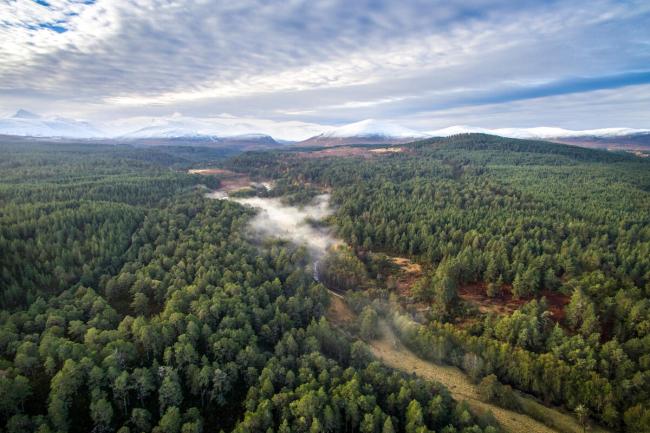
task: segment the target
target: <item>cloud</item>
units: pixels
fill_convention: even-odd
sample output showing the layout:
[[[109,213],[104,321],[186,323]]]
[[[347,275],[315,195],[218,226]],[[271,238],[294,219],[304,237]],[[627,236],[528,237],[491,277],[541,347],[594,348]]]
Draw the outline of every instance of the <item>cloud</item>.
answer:
[[[327,227],[317,227],[311,224],[310,221],[320,221],[334,212],[329,203],[329,195],[323,194],[315,197],[312,203],[300,207],[285,205],[277,198],[262,198],[258,197],[244,198],[235,198],[231,200],[257,209],[259,213],[250,221],[250,226],[254,234],[265,238],[269,237],[287,239],[296,244],[306,246],[314,259],[319,260],[325,255],[329,248],[339,243]]]
[[[223,114],[207,117],[195,117],[185,116],[177,112],[167,116],[149,117],[132,117],[110,121],[102,124],[102,130],[106,131],[112,136],[122,136],[143,128],[158,127],[184,132],[186,136],[194,134],[220,136],[220,137],[241,135],[252,133],[261,133],[270,135],[277,139],[300,141],[320,133],[325,129],[323,125],[292,120],[280,121],[248,117],[233,116],[229,114]]]
[[[648,128],[650,124],[650,113],[647,109],[650,104],[650,85],[638,85],[617,89],[603,89],[586,92],[549,96],[538,98],[480,105],[469,105],[431,110],[403,116],[399,120],[411,128],[423,130],[441,128],[456,124],[470,125],[487,128],[516,127],[555,126],[575,130],[611,127]]]
[[[646,73],[650,59],[650,3],[642,0],[623,1],[605,0],[565,2],[482,0],[444,2],[369,0],[278,1],[246,0],[230,2],[155,0],[25,0],[0,3],[0,110],[11,112],[22,106],[36,111],[107,122],[122,117],[163,116],[176,110],[201,119],[230,112],[234,117],[268,119],[279,122],[297,120],[307,124],[340,124],[370,117],[383,119],[422,118],[422,113],[465,107],[494,107],[571,93],[589,95],[598,90],[622,89],[648,81],[634,81],[635,74]],[[530,111],[529,121],[552,114],[541,112]],[[616,104],[633,118],[632,107]]]

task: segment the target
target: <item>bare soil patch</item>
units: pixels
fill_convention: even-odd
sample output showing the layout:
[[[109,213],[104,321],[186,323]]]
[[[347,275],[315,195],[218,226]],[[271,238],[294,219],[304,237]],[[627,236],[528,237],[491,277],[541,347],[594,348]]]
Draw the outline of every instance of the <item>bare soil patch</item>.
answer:
[[[313,158],[336,157],[351,157],[355,156],[370,157],[371,155],[368,149],[357,147],[340,146],[342,147],[334,147],[315,151],[307,152],[299,152],[295,154],[300,157],[309,159]]]
[[[501,295],[491,298],[486,295],[486,284],[482,283],[476,283],[463,286],[459,288],[458,293],[460,298],[476,306],[481,313],[495,313],[501,315],[510,314],[534,298],[523,298],[515,299],[512,295],[511,290],[511,286],[505,286],[502,291]],[[569,297],[563,294],[553,291],[547,290],[543,290],[535,297],[538,299],[545,297],[548,304],[548,308],[552,315],[554,321],[559,322],[564,319],[564,308],[570,301]]]
[[[188,170],[189,174],[212,175],[234,176],[240,174],[226,169],[212,168],[207,168],[205,169],[192,169]]]
[[[327,314],[327,318],[332,322],[336,324],[346,324],[355,321],[355,315],[347,305],[341,296],[333,292],[330,292],[330,304],[328,308]]]
[[[358,157],[369,158],[376,156],[387,154],[399,153],[404,151],[404,148],[400,147],[371,148],[344,146],[338,146],[330,148],[312,151],[297,152],[296,155],[302,158],[313,158],[336,157]]]
[[[401,297],[412,297],[411,289],[416,282],[421,278],[423,273],[421,265],[412,261],[405,257],[391,257],[391,261],[400,269],[396,273],[390,276],[393,280],[397,291]]]
[[[250,186],[252,182],[248,176],[243,175],[240,177],[236,177],[224,179],[221,180],[221,185],[219,189],[224,191],[229,192],[245,188]]]
[[[251,186],[252,181],[248,175],[243,173],[240,173],[225,169],[213,168],[208,168],[206,169],[192,169],[188,171],[191,174],[195,174],[217,176],[220,180],[221,184],[218,191],[230,192]]]
[[[650,157],[650,152],[649,154],[647,150],[631,150],[627,151],[627,152],[632,154],[636,156],[641,158],[645,158]]]
[[[370,152],[378,154],[382,154],[399,153],[404,152],[404,148],[400,147],[388,147],[386,148],[382,148],[374,149],[370,150]]]

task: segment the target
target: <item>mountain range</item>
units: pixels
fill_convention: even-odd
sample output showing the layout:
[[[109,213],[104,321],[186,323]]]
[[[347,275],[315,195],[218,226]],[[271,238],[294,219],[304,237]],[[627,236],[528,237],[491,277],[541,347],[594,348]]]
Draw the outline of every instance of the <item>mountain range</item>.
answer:
[[[42,137],[57,137],[80,138],[99,138],[106,137],[106,134],[87,122],[64,118],[60,117],[46,118],[26,110],[20,109],[13,116],[4,118],[0,118],[0,134],[7,135]]]
[[[350,144],[399,144],[429,137],[426,133],[420,132],[387,122],[382,122],[372,119],[368,119],[335,128],[329,129],[320,134],[298,143],[300,146],[328,146]]]
[[[245,133],[240,132],[255,126],[243,125],[235,128],[205,119],[178,117],[158,119],[145,126],[123,134],[108,134],[88,122],[60,117],[46,118],[20,108],[13,116],[0,118],[0,135],[87,139],[108,139],[145,144],[180,144],[188,142],[211,146],[240,146],[246,149],[272,147],[294,143],[300,146],[331,146],[351,144],[398,144],[433,137],[442,137],[466,133],[482,133],[520,139],[540,139],[591,147],[642,149],[650,149],[650,129],[610,128],[583,130],[571,130],[553,127],[513,128],[490,129],[470,126],[455,126],[429,131],[419,131],[388,122],[368,119],[337,127],[323,127],[322,133],[298,142],[290,142],[277,139],[268,134],[252,130]]]

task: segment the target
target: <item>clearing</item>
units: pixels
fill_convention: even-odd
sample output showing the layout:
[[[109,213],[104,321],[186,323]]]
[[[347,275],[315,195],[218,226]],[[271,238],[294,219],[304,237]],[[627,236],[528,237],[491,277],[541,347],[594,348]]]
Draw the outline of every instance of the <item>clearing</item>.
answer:
[[[404,152],[404,148],[400,147],[371,148],[365,147],[342,146],[338,146],[329,148],[311,151],[296,152],[296,155],[302,158],[313,158],[336,157],[355,157],[359,156],[365,158],[370,158],[374,156],[388,154],[399,153]]]
[[[422,277],[422,266],[405,257],[391,257],[390,259],[392,263],[396,265],[399,269],[396,273],[391,276],[395,285],[395,288],[400,296],[405,297],[412,297],[411,289],[415,282]]]
[[[582,428],[574,417],[558,409],[545,406],[531,397],[516,391],[516,395],[521,405],[530,413],[536,413],[538,417],[545,419],[552,427],[546,425],[526,415],[485,402],[480,399],[477,386],[471,382],[468,376],[456,367],[441,365],[421,359],[402,344],[385,320],[381,320],[379,325],[381,329],[381,337],[368,343],[374,356],[388,366],[409,374],[415,374],[427,380],[439,382],[448,388],[453,398],[458,401],[465,400],[475,413],[485,413],[489,410],[505,431],[511,433],[582,433]],[[331,301],[327,316],[332,323],[340,325],[354,321],[355,316],[340,294],[330,291]],[[609,433],[609,431],[591,424],[589,431],[593,433]]]
[[[249,187],[253,182],[247,174],[235,172],[227,169],[210,168],[206,169],[192,169],[187,172],[193,174],[217,176],[221,182],[218,191],[230,192],[244,188]]]
[[[460,299],[476,307],[479,312],[483,314],[494,313],[500,315],[510,314],[534,298],[530,297],[515,299],[512,295],[510,285],[504,285],[501,294],[491,298],[486,295],[486,283],[473,283],[458,287],[458,295]],[[415,303],[412,301],[413,295],[411,290],[414,285],[423,275],[422,266],[406,257],[389,256],[390,260],[398,269],[388,277],[391,282],[391,286],[400,297],[400,303],[408,300],[410,304],[414,304],[418,311],[426,311],[430,305],[422,302]],[[535,299],[545,297],[554,322],[561,322],[564,318],[564,308],[570,301],[570,297],[557,291],[543,290],[536,294]]]
[[[574,417],[557,409],[545,406],[530,397],[518,392],[515,393],[521,405],[525,407],[528,412],[535,413],[544,418],[552,427],[546,425],[526,415],[481,401],[478,392],[478,387],[472,383],[466,374],[456,367],[439,365],[422,359],[402,345],[386,322],[382,320],[380,324],[382,332],[382,337],[369,343],[373,354],[385,364],[393,368],[409,373],[413,373],[428,380],[436,381],[445,385],[456,400],[465,400],[473,410],[479,413],[490,411],[506,432],[549,433],[582,433],[582,428]],[[607,433],[605,429],[592,425],[588,431],[598,433]]]
[[[525,298],[515,299],[512,295],[509,286],[504,287],[501,294],[492,298],[486,295],[486,284],[469,284],[458,288],[458,296],[465,301],[476,306],[481,313],[486,314],[491,312],[501,315],[510,314],[532,299],[533,298]],[[569,297],[558,292],[547,290],[543,290],[535,297],[540,300],[542,296],[546,298],[548,305],[548,309],[552,314],[553,321],[559,322],[563,320],[564,316],[564,308],[570,301]]]
[[[369,151],[377,154],[394,153],[399,153],[404,152],[404,148],[400,147],[390,147],[386,148],[383,148],[373,149]]]
[[[190,174],[209,175],[220,175],[227,176],[233,175],[237,174],[229,170],[216,168],[207,168],[205,169],[192,169],[188,170],[189,175]]]
[[[335,292],[328,290],[330,294],[330,304],[327,312],[327,316],[330,321],[335,324],[339,325],[351,323],[356,319],[354,314],[344,301],[343,296]]]

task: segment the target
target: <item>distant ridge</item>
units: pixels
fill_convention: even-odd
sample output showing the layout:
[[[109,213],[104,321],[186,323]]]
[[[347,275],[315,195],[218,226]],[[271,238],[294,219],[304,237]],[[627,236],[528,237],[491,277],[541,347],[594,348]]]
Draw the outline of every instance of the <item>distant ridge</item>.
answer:
[[[39,119],[42,117],[38,115],[29,111],[23,109],[19,109],[12,117],[12,118],[21,119]]]
[[[464,134],[457,134],[445,137],[433,137],[418,141],[408,145],[427,151],[435,151],[447,149],[475,151],[498,151],[498,155],[517,154],[545,154],[558,155],[575,160],[589,162],[613,162],[634,159],[634,156],[624,152],[609,152],[604,149],[590,148],[564,143],[553,142],[548,140],[513,138],[480,133],[466,133]]]
[[[650,129],[616,128],[607,128],[584,130],[570,130],[562,128],[552,127],[510,128],[501,128],[491,129],[461,125],[456,125],[449,127],[427,132],[427,136],[448,136],[463,133],[482,133],[499,136],[513,138],[544,139],[572,137],[603,137],[601,138],[628,136],[638,134],[646,134],[650,133]]]
[[[400,144],[428,137],[428,134],[420,132],[390,123],[378,121],[374,119],[367,119],[362,121],[349,124],[337,128],[333,128],[318,135],[297,143],[300,146],[332,146],[348,144]]]
[[[490,129],[467,126],[454,126],[429,132],[430,136],[437,137],[446,137],[466,133],[479,133],[511,138],[545,140],[560,143],[590,148],[620,150],[650,150],[650,129],[618,128],[606,128],[586,130],[570,130],[561,128],[549,127],[519,128],[508,128]]]
[[[258,150],[274,148],[284,146],[284,144],[277,141],[270,136],[262,134],[244,134],[242,135],[226,137],[208,136],[201,136],[163,137],[135,138],[123,137],[117,140],[122,143],[130,143],[137,146],[194,146],[216,148],[221,148],[236,147],[242,150]]]
[[[106,137],[106,134],[87,122],[59,117],[47,118],[23,109],[19,109],[14,115],[10,117],[0,118],[0,134],[18,136],[45,137],[82,138],[95,138]]]
[[[302,141],[281,140],[264,132],[264,125],[250,120],[232,123],[226,122],[227,116],[209,118],[189,117],[176,113],[172,116],[142,119],[125,119],[134,129],[124,134],[124,125],[119,134],[104,132],[88,122],[60,117],[44,117],[36,113],[20,108],[12,115],[0,119],[0,135],[45,138],[99,139],[135,142],[146,145],[153,143],[157,145],[168,142],[177,145],[187,142],[200,142],[202,146],[241,146],[245,149],[251,148],[260,149],[292,144],[309,147],[363,144],[395,145],[420,140],[430,137],[445,137],[469,133],[480,133],[510,138],[539,139],[587,147],[632,150],[650,150],[650,129],[637,129],[624,127],[575,130],[556,127],[506,128],[487,128],[464,125],[456,125],[434,130],[421,131],[383,120],[367,119],[336,127],[322,126],[322,132]]]

